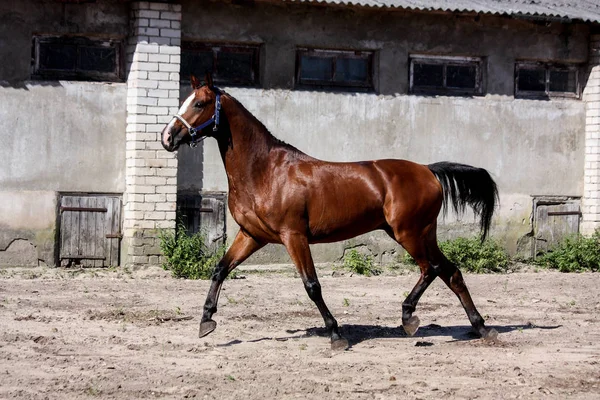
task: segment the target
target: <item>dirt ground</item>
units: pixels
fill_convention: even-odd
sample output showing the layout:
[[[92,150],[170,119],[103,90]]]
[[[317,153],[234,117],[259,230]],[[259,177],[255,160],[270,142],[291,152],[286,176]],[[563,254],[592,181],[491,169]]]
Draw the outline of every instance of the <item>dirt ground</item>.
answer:
[[[438,279],[424,295],[417,310],[422,326],[414,337],[407,337],[400,325],[401,302],[417,280],[416,272],[372,277],[353,276],[321,266],[320,275],[325,299],[352,346],[349,351],[333,352],[321,328],[323,323],[315,306],[309,300],[291,265],[275,271],[244,269],[236,279],[226,281],[220,299],[216,331],[201,340],[197,336],[199,318],[209,282],[176,280],[158,268],[128,273],[122,270],[0,269],[0,398],[53,399],[88,398],[140,399],[145,398],[290,399],[512,399],[600,399],[600,274],[564,274],[546,271],[500,275],[464,275],[481,315],[501,333],[494,344],[472,337],[466,316],[456,297]]]

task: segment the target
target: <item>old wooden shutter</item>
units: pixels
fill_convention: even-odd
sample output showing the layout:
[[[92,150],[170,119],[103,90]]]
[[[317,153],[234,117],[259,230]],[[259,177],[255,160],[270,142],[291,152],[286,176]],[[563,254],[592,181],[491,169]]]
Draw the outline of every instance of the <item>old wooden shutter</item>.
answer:
[[[557,201],[551,201],[540,199],[535,205],[534,228],[535,245],[534,254],[537,255],[550,249],[559,243],[568,236],[578,233],[581,213],[579,201],[575,200]]]
[[[119,262],[119,247],[121,235],[120,230],[121,206],[121,200],[119,196],[71,195],[62,195],[60,202],[60,247],[59,254],[61,267],[77,264],[87,267],[117,266]]]
[[[215,193],[214,192],[189,195],[179,195],[177,208],[178,218],[184,225],[190,233],[205,232],[208,244],[216,246],[223,244],[226,239],[226,225],[225,216],[226,212],[225,203],[226,194],[219,192]]]

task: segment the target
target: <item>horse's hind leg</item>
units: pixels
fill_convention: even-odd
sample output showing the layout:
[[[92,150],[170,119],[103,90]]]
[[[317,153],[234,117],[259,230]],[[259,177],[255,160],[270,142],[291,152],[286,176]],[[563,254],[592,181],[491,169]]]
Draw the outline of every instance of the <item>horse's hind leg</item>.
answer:
[[[402,321],[403,327],[406,333],[411,336],[415,334],[419,326],[420,321],[417,316],[413,315],[419,300],[422,295],[431,283],[437,276],[437,270],[431,264],[428,259],[425,243],[419,236],[411,236],[410,239],[403,240],[401,244],[405,249],[413,258],[419,266],[421,271],[421,275],[417,283],[412,290],[403,303],[402,308]]]
[[[331,339],[331,348],[334,350],[346,350],[349,346],[348,341],[341,336],[339,332],[338,323],[332,315],[323,300],[321,288],[315,269],[307,238],[299,234],[289,234],[282,240],[292,260],[296,266],[303,282],[306,291],[309,297],[317,306],[324,320],[326,327]]]
[[[440,250],[435,241],[429,249],[433,259],[439,262],[440,267],[439,275],[449,288],[456,294],[464,308],[474,330],[482,337],[489,340],[493,340],[497,337],[498,333],[495,329],[486,327],[482,317],[476,308],[462,276],[462,274],[455,264],[449,261]]]
[[[264,246],[264,244],[256,242],[254,239],[241,230],[240,230],[236,236],[231,246],[223,257],[215,267],[213,274],[211,278],[212,282],[204,305],[204,310],[200,324],[199,333],[199,337],[204,337],[216,329],[216,322],[210,318],[217,310],[218,299],[221,287],[228,274],[252,254]]]

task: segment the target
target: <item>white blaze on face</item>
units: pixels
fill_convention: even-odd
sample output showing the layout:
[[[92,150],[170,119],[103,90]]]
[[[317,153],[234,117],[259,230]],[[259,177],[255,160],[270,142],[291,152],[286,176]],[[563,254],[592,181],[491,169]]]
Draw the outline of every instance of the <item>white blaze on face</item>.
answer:
[[[178,115],[181,116],[185,113],[192,104],[195,98],[195,92],[192,92],[191,94],[184,102],[181,106],[178,112]],[[167,126],[167,129],[170,130],[177,119],[173,118],[169,123]]]

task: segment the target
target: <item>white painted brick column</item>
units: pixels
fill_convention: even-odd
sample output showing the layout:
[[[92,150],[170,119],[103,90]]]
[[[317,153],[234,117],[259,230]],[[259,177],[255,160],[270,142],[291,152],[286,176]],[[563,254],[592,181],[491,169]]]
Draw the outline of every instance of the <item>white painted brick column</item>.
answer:
[[[159,229],[171,229],[175,227],[176,220],[177,178],[177,154],[165,151],[160,142],[160,131],[178,110],[179,98],[180,40],[181,5],[144,1],[131,3],[131,32],[127,48],[128,71],[126,153],[126,190],[124,194],[123,233],[121,265],[136,266],[158,265],[161,261],[158,234]]]
[[[591,35],[590,42],[589,67],[586,85],[583,94],[583,99],[586,104],[585,154],[584,193],[582,204],[583,221],[581,230],[584,235],[591,235],[595,229],[600,228],[600,35]]]

